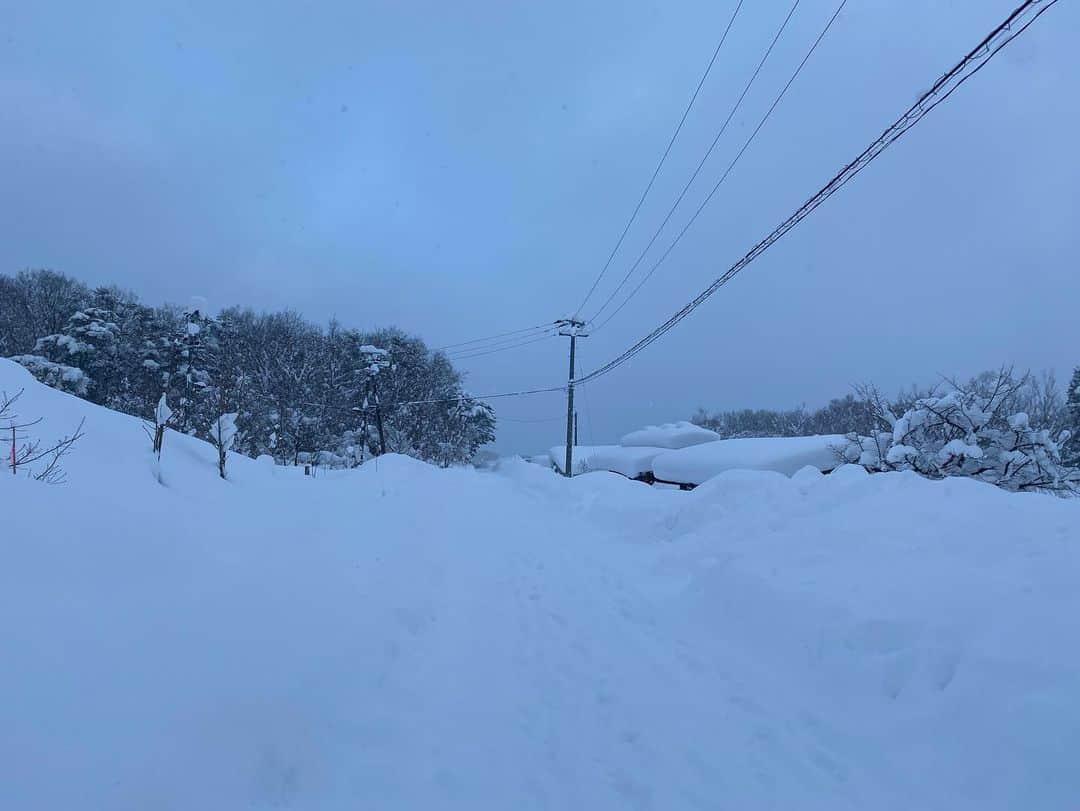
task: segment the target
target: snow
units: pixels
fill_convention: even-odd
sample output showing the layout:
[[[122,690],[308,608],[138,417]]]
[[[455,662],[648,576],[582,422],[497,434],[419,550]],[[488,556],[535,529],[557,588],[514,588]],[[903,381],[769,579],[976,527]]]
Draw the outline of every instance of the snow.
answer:
[[[944,445],[938,452],[938,457],[940,461],[945,462],[954,457],[965,456],[972,459],[983,459],[984,453],[978,445],[969,443],[960,439],[953,439]]]
[[[838,465],[836,450],[844,447],[847,439],[841,435],[822,435],[824,436],[751,438],[729,439],[668,452],[656,457],[653,463],[653,471],[658,480],[690,484],[699,484],[724,471],[735,469],[768,470],[790,476],[807,464],[827,472]]]
[[[651,470],[653,459],[665,450],[661,448],[645,447],[625,447],[613,445],[600,446],[574,446],[573,463],[575,474],[596,471],[614,472],[632,478],[636,477]],[[549,449],[549,459],[559,472],[565,471],[565,444]]]
[[[155,409],[155,423],[160,426],[167,425],[171,418],[173,413],[172,409],[168,406],[167,401],[166,394],[163,392]]]
[[[215,420],[211,427],[211,436],[226,450],[231,449],[237,434],[236,420],[239,413],[224,413]]]
[[[57,387],[65,386],[75,393],[85,394],[90,386],[91,380],[82,369],[54,362],[44,357],[35,355],[15,355],[10,360],[22,365],[41,381]]]
[[[678,422],[656,426],[651,426],[626,434],[620,441],[620,445],[627,447],[646,447],[672,449],[678,449],[719,440],[719,434],[689,422]]]
[[[1018,412],[1010,417],[1009,420],[1010,427],[1016,430],[1023,430],[1030,427],[1030,420],[1028,414],[1022,412]]]
[[[0,360],[0,390],[25,390],[19,414],[45,420],[33,429],[45,438],[68,432],[84,417],[86,436],[67,463],[69,484],[52,487],[20,477],[0,477],[5,514],[0,572],[0,748],[2,808],[570,809],[953,809],[1066,811],[1079,795],[1080,650],[1075,643],[1075,618],[1080,610],[1080,501],[1010,492],[968,479],[935,480],[844,465],[830,474],[729,469],[689,493],[648,487],[607,472],[566,479],[538,466],[507,460],[494,471],[442,470],[395,455],[317,477],[234,455],[228,481],[218,478],[213,447],[170,431],[165,439],[160,486],[141,423],[39,385],[20,366]]]

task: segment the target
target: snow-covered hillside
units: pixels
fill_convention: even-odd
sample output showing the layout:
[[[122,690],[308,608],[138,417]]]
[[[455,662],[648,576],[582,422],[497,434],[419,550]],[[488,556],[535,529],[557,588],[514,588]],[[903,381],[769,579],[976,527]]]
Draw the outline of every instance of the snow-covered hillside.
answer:
[[[844,466],[831,475],[728,471],[688,493],[657,489],[605,472],[567,480],[532,464],[506,462],[497,471],[441,470],[393,455],[354,471],[308,477],[234,456],[229,482],[218,479],[213,448],[170,433],[158,482],[139,422],[38,385],[19,367],[0,360],[0,390],[26,389],[19,414],[46,419],[33,430],[46,439],[87,421],[63,486],[0,477],[3,524],[0,575],[0,807],[15,809],[511,809],[1071,809],[1080,795],[1080,654],[1074,629],[1080,609],[1080,501],[1008,493],[967,479],[938,482]]]

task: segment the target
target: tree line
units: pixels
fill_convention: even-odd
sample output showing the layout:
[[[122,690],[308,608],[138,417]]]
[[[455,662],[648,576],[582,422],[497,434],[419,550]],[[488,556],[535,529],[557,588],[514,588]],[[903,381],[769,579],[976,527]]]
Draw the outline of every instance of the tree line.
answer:
[[[271,455],[277,462],[351,466],[379,453],[403,453],[443,466],[469,462],[480,446],[493,440],[496,420],[493,408],[466,393],[462,376],[443,353],[431,351],[422,340],[393,327],[363,332],[332,321],[325,329],[292,312],[257,313],[248,308],[230,307],[213,316],[197,308],[143,305],[134,293],[112,286],[94,288],[52,270],[27,270],[12,276],[0,275],[0,354],[17,361],[43,382],[109,408],[143,418],[155,427],[155,451],[163,440],[162,415],[168,427],[219,444],[223,466],[226,447],[250,456]]]
[[[847,437],[838,461],[857,463],[873,471],[911,470],[930,478],[962,476],[980,479],[1011,490],[1038,490],[1072,494],[1080,491],[1080,366],[1064,391],[1051,371],[1038,376],[1006,368],[981,373],[967,381],[944,380],[933,386],[903,390],[893,397],[884,396],[874,385],[865,385],[815,411],[802,407],[786,410],[750,409],[710,412],[700,409],[692,418],[695,423],[715,431],[724,438],[841,435]]]

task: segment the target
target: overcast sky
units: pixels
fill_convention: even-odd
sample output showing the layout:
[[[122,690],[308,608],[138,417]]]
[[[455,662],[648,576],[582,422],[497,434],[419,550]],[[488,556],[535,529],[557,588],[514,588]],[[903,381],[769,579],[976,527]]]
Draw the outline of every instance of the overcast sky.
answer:
[[[605,261],[690,97],[736,0],[481,2],[57,2],[6,3],[0,30],[0,272],[47,266],[87,281],[128,286],[149,303],[205,297],[214,309],[237,303],[365,328],[395,324],[438,346],[552,320],[575,310]],[[888,389],[1008,363],[1064,373],[1080,361],[1080,167],[1075,136],[1080,119],[1080,3],[1063,1],[883,157],[663,340],[584,392],[579,401],[583,441],[607,442],[639,424],[688,418],[698,408],[817,406],[866,379]],[[1017,4],[1017,0],[851,0],[799,79],[696,225],[631,303],[606,327],[580,343],[580,371],[592,369],[663,320],[759,240],[864,146]],[[598,291],[601,302],[640,251],[718,129],[793,0],[748,0],[628,241]],[[803,0],[757,83],[659,245],[677,231],[731,159],[835,8],[836,0]],[[567,377],[565,339],[463,361],[472,390],[480,393],[556,384]],[[561,440],[562,399],[545,396],[498,401],[500,450],[538,451]]]

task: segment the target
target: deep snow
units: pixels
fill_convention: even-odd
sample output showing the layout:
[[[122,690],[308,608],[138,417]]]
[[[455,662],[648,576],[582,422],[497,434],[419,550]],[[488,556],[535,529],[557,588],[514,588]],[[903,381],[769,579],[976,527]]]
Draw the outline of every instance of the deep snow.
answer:
[[[731,470],[765,470],[791,476],[804,467],[810,466],[820,471],[829,471],[838,466],[841,451],[848,442],[843,435],[816,435],[814,436],[735,438],[700,444],[659,454],[653,459],[652,468],[657,479],[678,483],[699,484],[723,472]]]
[[[1009,493],[967,480],[940,482],[845,467],[830,475],[728,471],[689,493],[657,489],[603,472],[566,480],[534,465],[505,462],[498,471],[438,470],[400,456],[316,479],[231,456],[231,481],[217,479],[213,448],[170,433],[158,484],[138,422],[37,385],[22,369],[0,360],[0,389],[26,388],[21,414],[45,417],[41,435],[64,433],[85,415],[87,435],[68,465],[69,484],[53,487],[9,476],[0,481],[5,520],[0,571],[0,807],[46,809],[242,808],[607,809],[1070,809],[1080,794],[1080,658],[1075,627],[1080,605],[1080,502]]]
[[[600,445],[598,446],[574,446],[572,463],[575,475],[589,472],[604,471],[618,473],[629,478],[633,478],[652,470],[653,461],[659,454],[666,453],[666,449],[651,447],[625,447],[617,445]],[[565,472],[566,465],[565,461],[566,445],[559,445],[551,448],[547,457],[541,461],[561,472]]]
[[[722,439],[718,433],[689,422],[684,421],[656,426],[649,426],[627,434],[622,437],[619,444],[624,447],[640,447],[674,449],[679,449],[716,441]]]

